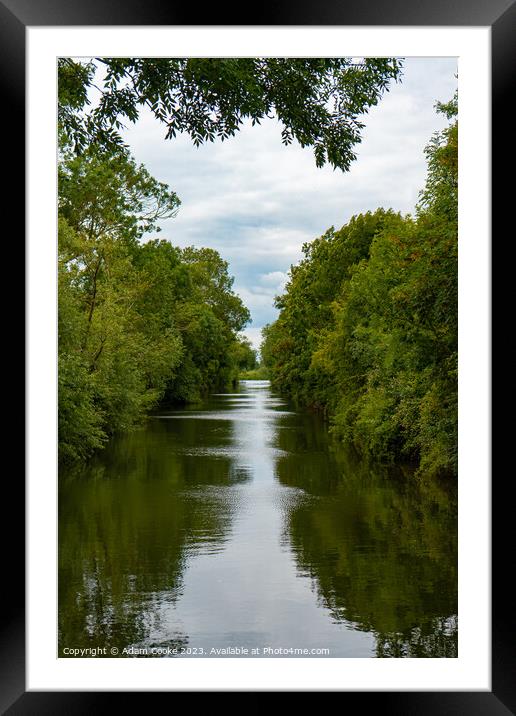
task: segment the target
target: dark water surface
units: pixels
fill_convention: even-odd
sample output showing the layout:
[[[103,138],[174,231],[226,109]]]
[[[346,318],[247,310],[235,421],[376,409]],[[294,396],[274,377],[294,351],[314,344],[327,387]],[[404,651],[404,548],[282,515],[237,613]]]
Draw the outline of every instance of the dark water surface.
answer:
[[[125,648],[140,656],[235,656],[231,649],[248,649],[244,656],[302,656],[287,650],[327,650],[303,655],[330,657],[457,657],[456,491],[444,484],[417,482],[412,476],[366,465],[333,445],[320,418],[293,411],[271,392],[268,381],[242,381],[238,393],[215,395],[198,407],[154,415],[143,428],[118,438],[83,471],[60,475],[59,504],[59,656],[68,656],[67,649],[114,649],[123,657]]]

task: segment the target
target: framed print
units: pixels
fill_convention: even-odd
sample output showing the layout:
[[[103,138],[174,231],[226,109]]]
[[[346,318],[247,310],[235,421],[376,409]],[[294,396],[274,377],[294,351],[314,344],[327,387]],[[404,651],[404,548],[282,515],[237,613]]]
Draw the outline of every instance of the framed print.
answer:
[[[343,691],[346,699],[365,699],[397,713],[508,713],[516,708],[513,680],[514,650],[506,624],[510,598],[502,582],[508,546],[506,504],[491,479],[490,310],[491,221],[508,205],[500,164],[514,146],[500,128],[514,66],[514,3],[437,7],[433,4],[384,6],[276,8],[250,26],[206,16],[206,24],[189,24],[189,13],[130,3],[45,5],[4,0],[0,6],[5,104],[19,117],[10,130],[27,149],[27,481],[13,486],[9,503],[27,529],[12,541],[12,605],[5,614],[1,680],[5,713],[91,713],[122,692],[193,691]],[[10,183],[9,203],[20,202],[22,179]],[[273,112],[283,125],[281,137],[266,128]],[[58,377],[60,399],[58,456],[57,397]],[[496,188],[490,197],[491,165]]]

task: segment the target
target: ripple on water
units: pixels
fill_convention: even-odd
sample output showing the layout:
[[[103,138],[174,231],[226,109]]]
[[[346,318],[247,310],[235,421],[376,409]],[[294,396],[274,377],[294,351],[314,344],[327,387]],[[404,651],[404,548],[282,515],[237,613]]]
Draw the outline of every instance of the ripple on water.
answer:
[[[156,419],[179,420],[206,420],[229,421],[233,422],[237,421],[258,422],[276,420],[276,418],[294,415],[292,411],[270,410],[255,410],[250,414],[243,410],[239,410],[224,412],[206,411],[208,412],[187,413],[183,412],[175,414],[155,415],[151,417]]]
[[[221,458],[225,459],[230,458],[237,458],[242,459],[248,456],[250,451],[244,447],[240,448],[231,446],[225,447],[222,446],[218,447],[208,447],[180,448],[176,450],[177,454],[193,457],[202,457]],[[269,456],[274,458],[287,456],[288,452],[279,448],[269,447],[265,447],[262,453],[265,452]]]

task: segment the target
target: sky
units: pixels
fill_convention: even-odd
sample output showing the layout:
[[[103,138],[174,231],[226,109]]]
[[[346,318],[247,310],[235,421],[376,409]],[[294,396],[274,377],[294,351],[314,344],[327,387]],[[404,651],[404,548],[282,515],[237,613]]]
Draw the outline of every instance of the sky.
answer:
[[[356,159],[347,173],[327,166],[317,169],[312,148],[301,148],[296,142],[286,148],[281,142],[281,124],[275,119],[266,120],[259,126],[244,125],[236,135],[224,142],[209,143],[196,148],[188,135],[182,134],[171,140],[164,140],[165,128],[146,111],[123,134],[137,162],[142,163],[157,180],[164,182],[180,197],[181,204],[177,217],[162,221],[160,237],[178,245],[215,248],[229,265],[229,272],[234,278],[233,288],[251,312],[253,322],[243,331],[255,348],[259,348],[261,327],[275,320],[274,297],[282,292],[290,267],[302,258],[302,245],[320,236],[330,227],[337,229],[346,224],[353,215],[382,207],[404,213],[413,213],[426,177],[426,161],[424,150],[433,133],[447,126],[447,118],[435,112],[435,102],[450,100],[457,86],[457,58],[406,58],[401,81],[392,83],[377,105],[363,116],[362,142],[355,146]]]

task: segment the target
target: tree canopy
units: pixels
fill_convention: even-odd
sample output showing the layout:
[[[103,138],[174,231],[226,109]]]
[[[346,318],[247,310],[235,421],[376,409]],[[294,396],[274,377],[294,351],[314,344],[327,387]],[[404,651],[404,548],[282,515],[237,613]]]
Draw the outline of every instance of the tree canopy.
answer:
[[[301,404],[324,410],[331,418],[333,432],[346,441],[354,443],[363,453],[390,460],[401,457],[418,462],[421,474],[457,473],[457,267],[458,232],[457,209],[457,98],[437,108],[451,120],[449,127],[433,136],[427,148],[428,173],[415,218],[382,209],[354,217],[337,232],[332,228],[304,248],[304,260],[292,267],[284,295],[277,298],[278,320],[264,330],[261,351],[275,387]]]
[[[58,61],[59,179],[59,422],[60,456],[66,459],[84,458],[103,445],[110,435],[137,424],[156,404],[196,401],[207,391],[232,385],[240,371],[256,368],[256,353],[240,333],[250,320],[250,313],[235,293],[227,262],[213,249],[193,247],[181,248],[147,235],[160,231],[159,222],[175,215],[181,202],[175,193],[135,161],[121,136],[126,123],[135,123],[145,107],[164,127],[167,140],[186,132],[196,144],[233,137],[247,119],[256,124],[274,116],[282,125],[282,141],[313,148],[316,164],[347,170],[355,157],[353,147],[361,140],[362,116],[401,75],[401,61],[390,58],[187,58],[98,58],[86,61],[63,58]],[[351,280],[354,265],[367,257],[374,232],[395,219],[388,213],[355,221],[344,248],[330,236],[305,249],[306,264],[292,271],[291,288],[300,300],[298,308],[286,298],[284,308],[299,326],[284,333],[281,320],[269,330],[271,336],[279,331],[285,344],[283,358],[293,369],[281,371],[289,391],[308,400],[311,390],[298,388],[324,351],[322,337],[329,334],[325,321],[337,321],[336,305],[341,298],[332,292],[342,279]],[[437,177],[421,201],[428,207],[447,201]],[[310,262],[330,261],[324,273],[315,273]],[[262,349],[268,361],[279,347],[273,342]],[[312,310],[310,326],[297,308]]]
[[[93,152],[77,156],[63,156],[59,168],[59,225],[58,248],[59,287],[59,443],[61,460],[84,459],[103,445],[109,436],[140,422],[159,401],[180,402],[194,401],[211,388],[222,388],[235,381],[240,370],[249,364],[249,345],[239,334],[251,316],[234,291],[228,265],[214,249],[176,248],[166,240],[142,240],[146,233],[157,230],[156,220],[174,214],[179,203],[175,194],[154,179],[125,152],[102,157]]]
[[[282,125],[282,142],[288,146],[294,139],[303,147],[313,147],[317,167],[327,164],[346,171],[355,157],[352,147],[360,141],[360,132],[364,125],[359,117],[377,103],[391,80],[397,80],[401,73],[401,61],[395,58],[368,58],[361,60],[342,58],[99,58],[86,62],[61,57],[58,63],[59,101],[58,115],[60,131],[77,153],[93,148],[110,151],[123,149],[125,145],[120,134],[126,122],[135,123],[143,107],[148,107],[156,119],[166,127],[165,138],[170,139],[182,132],[188,133],[196,145],[217,139],[224,140],[235,135],[246,119],[259,124],[264,118],[275,116]]]

